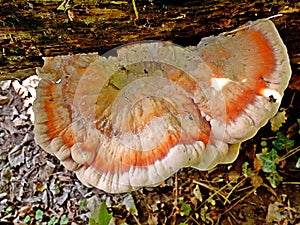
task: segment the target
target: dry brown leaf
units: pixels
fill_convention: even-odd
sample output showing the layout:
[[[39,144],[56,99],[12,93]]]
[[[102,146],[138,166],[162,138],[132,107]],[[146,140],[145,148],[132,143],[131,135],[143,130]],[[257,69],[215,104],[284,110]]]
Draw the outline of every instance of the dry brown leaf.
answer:
[[[11,166],[11,167],[15,167],[21,165],[23,163],[24,163],[25,156],[24,155],[24,148],[19,145],[15,146],[10,152],[9,150],[8,158],[9,162]]]
[[[7,104],[10,100],[10,98],[6,96],[0,95],[0,105],[2,105]]]
[[[263,165],[262,161],[261,161],[257,158],[255,157],[253,161],[254,170],[256,171],[260,171],[262,169]]]
[[[250,177],[251,179],[251,183],[255,189],[256,188],[262,186],[264,183],[263,179],[258,175],[254,175]]]
[[[285,224],[283,223],[287,218],[287,216],[285,212],[284,211],[284,206],[283,204],[279,202],[274,202],[276,203],[271,203],[268,207],[268,212],[266,217],[266,221],[267,223],[276,222],[279,224]]]

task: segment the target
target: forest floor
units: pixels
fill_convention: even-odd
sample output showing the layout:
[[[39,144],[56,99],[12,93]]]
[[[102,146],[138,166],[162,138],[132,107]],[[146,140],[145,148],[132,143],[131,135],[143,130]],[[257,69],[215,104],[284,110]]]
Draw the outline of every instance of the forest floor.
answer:
[[[300,127],[300,97],[299,74],[294,74],[284,97],[280,111],[285,121],[278,131],[272,132],[270,122],[258,132],[254,138],[242,144],[242,149],[237,160],[231,165],[220,165],[211,171],[202,172],[189,168],[182,169],[173,176],[157,187],[140,189],[131,193],[112,195],[93,188],[87,188],[79,182],[73,173],[66,170],[55,157],[48,154],[35,144],[33,130],[31,106],[34,94],[34,89],[38,79],[35,75],[22,82],[16,81],[1,81],[0,100],[0,224],[108,224],[109,219],[111,224],[218,224],[226,225],[235,224],[300,224],[300,172],[299,165]],[[263,152],[264,156],[259,161],[256,155]],[[271,169],[267,170],[270,165],[276,165]],[[88,218],[94,218],[94,222]]]

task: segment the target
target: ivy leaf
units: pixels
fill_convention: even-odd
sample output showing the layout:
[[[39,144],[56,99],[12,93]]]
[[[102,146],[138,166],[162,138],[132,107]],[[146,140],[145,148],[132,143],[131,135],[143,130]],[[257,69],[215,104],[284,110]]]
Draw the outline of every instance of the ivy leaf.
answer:
[[[286,137],[282,132],[277,132],[277,136],[276,141],[275,139],[272,143],[275,148],[279,150],[283,150],[291,148],[294,146],[294,140],[291,140]]]
[[[275,188],[282,182],[283,178],[279,175],[277,171],[272,173],[271,174],[268,178],[267,176],[267,179],[270,183],[273,188]]]
[[[278,112],[274,117],[270,119],[271,126],[271,130],[274,132],[278,131],[279,129],[286,121],[287,120],[286,113],[285,111],[280,111],[282,112]]]
[[[89,220],[89,225],[108,225],[113,216],[112,217],[112,213],[108,213],[107,207],[105,203],[106,202],[102,202],[99,206],[97,206],[91,215],[90,219]]]
[[[257,158],[263,163],[263,167],[262,170],[267,173],[277,172],[276,171],[276,161],[279,157],[276,150],[274,149],[270,149],[272,150],[268,153],[266,153],[256,154]]]

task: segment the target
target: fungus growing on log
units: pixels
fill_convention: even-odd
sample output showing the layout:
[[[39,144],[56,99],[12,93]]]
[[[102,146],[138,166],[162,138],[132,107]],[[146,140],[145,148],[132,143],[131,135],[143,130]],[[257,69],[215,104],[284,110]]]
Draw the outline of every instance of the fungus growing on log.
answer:
[[[134,43],[117,48],[101,56],[97,54],[82,54],[66,56],[46,57],[43,68],[37,68],[37,74],[42,78],[37,89],[37,98],[34,103],[35,121],[35,140],[43,149],[56,156],[67,169],[75,171],[78,177],[84,184],[96,187],[110,193],[127,192],[141,187],[158,185],[181,168],[189,166],[205,171],[221,163],[232,163],[238,155],[240,143],[252,137],[277,111],[291,75],[291,71],[287,51],[273,23],[266,19],[261,19],[229,32],[203,39],[198,45],[184,48],[171,43],[155,41]]]

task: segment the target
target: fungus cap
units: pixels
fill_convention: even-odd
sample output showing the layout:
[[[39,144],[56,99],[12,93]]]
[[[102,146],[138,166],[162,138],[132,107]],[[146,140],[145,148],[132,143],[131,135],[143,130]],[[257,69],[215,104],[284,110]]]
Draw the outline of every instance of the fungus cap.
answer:
[[[117,48],[102,56],[93,53],[68,56],[45,57],[43,68],[38,68],[37,73],[42,78],[37,89],[37,98],[32,106],[35,113],[35,140],[43,149],[59,158],[65,167],[76,172],[79,179],[85,184],[113,193],[127,192],[145,186],[154,186],[162,182],[181,168],[189,166],[204,170],[210,169],[219,163],[228,163],[233,161],[237,156],[241,142],[252,137],[277,111],[282,97],[291,75],[287,51],[274,25],[270,20],[262,19],[248,24],[233,31],[214,37],[204,38],[197,46],[184,48],[167,42],[154,41],[134,43]]]

